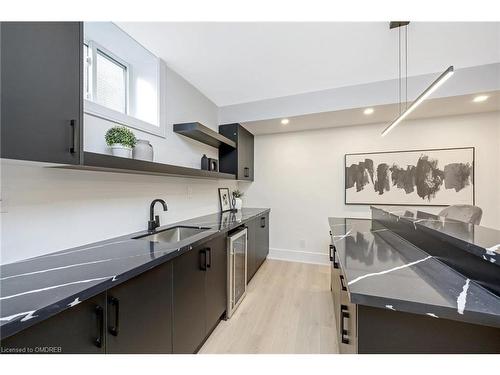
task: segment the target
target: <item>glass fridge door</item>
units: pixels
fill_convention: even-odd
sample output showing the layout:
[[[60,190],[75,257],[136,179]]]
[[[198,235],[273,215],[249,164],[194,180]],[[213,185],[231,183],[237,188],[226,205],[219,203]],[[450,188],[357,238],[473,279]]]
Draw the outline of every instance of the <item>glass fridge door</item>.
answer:
[[[233,293],[232,297],[233,303],[233,307],[235,307],[244,295],[246,291],[246,279],[247,257],[247,233],[245,229],[241,234],[236,235],[232,242],[233,278],[232,282],[233,284]]]

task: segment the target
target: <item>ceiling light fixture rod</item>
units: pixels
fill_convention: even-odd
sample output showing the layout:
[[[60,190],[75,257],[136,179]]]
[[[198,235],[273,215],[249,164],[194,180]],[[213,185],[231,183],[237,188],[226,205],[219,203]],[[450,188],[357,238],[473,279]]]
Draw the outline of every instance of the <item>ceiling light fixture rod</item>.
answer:
[[[387,127],[383,130],[382,135],[383,137],[387,134],[403,120],[412,112],[428,97],[435,91],[449,78],[453,75],[454,71],[454,66],[449,66],[424,92],[401,114]]]

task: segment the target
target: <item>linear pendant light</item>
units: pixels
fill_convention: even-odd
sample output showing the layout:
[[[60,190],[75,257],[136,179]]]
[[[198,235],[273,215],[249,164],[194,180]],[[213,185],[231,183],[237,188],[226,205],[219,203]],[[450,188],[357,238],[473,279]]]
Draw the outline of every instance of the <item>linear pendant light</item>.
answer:
[[[387,134],[402,121],[412,112],[428,97],[442,85],[446,80],[452,76],[454,72],[454,66],[449,66],[422,94],[402,113],[388,126],[383,130],[382,135],[383,137]]]
[[[389,27],[391,29],[399,29],[399,39],[398,44],[399,54],[398,58],[399,70],[399,116],[393,120],[391,124],[386,127],[381,134],[383,136],[387,135],[388,133],[400,123],[422,103],[426,99],[444,83],[454,72],[454,67],[450,66],[424,91],[417,98],[410,106],[407,106],[403,112],[401,112],[402,104],[401,95],[402,79],[401,75],[402,67],[401,34],[401,30],[404,26],[405,34],[405,79],[406,103],[408,103],[407,96],[408,84],[408,29],[409,21],[391,21]]]

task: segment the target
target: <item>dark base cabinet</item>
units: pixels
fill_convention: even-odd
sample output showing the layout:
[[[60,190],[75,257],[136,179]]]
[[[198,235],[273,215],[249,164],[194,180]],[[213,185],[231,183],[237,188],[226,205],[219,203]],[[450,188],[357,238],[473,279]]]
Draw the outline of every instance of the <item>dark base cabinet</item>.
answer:
[[[98,295],[14,335],[0,341],[1,353],[34,353],[77,354],[99,354],[105,352],[105,320],[106,298],[105,292]]]
[[[247,284],[252,279],[256,272],[258,268],[256,260],[257,247],[256,244],[257,224],[257,220],[253,220],[247,223],[247,239],[248,237],[247,244]]]
[[[107,291],[107,323],[106,352],[118,354],[165,354],[172,353],[172,263],[169,262],[158,266],[134,278]]]
[[[223,315],[226,309],[227,256],[226,247],[227,236],[220,236],[199,246],[173,260],[173,268],[174,291],[173,300],[173,352],[179,354],[191,354],[197,352],[206,338],[213,329]]]
[[[248,234],[247,253],[247,283],[251,280],[255,274],[267,257],[269,253],[269,213],[266,213],[247,223]]]
[[[500,329],[491,327],[467,323],[446,319],[439,319],[422,315],[388,310],[359,305],[357,305],[358,343],[358,353],[385,354],[464,354],[487,353],[500,353]]]
[[[496,328],[447,319],[430,317],[419,314],[396,311],[351,303],[348,293],[344,275],[337,258],[335,246],[331,245],[330,249],[331,269],[331,286],[336,324],[339,353],[344,354],[448,354],[500,353],[500,329]]]
[[[262,215],[257,218],[257,226],[255,242],[256,251],[255,258],[256,268],[258,269],[266,259],[269,253],[269,213]]]

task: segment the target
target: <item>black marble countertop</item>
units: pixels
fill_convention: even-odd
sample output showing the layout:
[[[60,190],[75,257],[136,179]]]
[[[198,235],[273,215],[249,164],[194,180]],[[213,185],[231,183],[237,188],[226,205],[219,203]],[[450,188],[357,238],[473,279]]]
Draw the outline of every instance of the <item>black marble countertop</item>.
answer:
[[[383,211],[385,214],[394,216],[399,220],[411,222],[416,230],[424,230],[428,234],[434,235],[453,244],[462,249],[480,257],[484,260],[500,266],[500,230],[485,227],[471,224],[431,214],[418,210],[410,209],[403,207],[381,207],[373,206],[373,208]]]
[[[399,311],[411,312],[437,318],[444,318],[490,326],[500,327],[500,298],[430,255],[400,237],[391,231],[377,226],[372,227],[372,219],[329,218],[329,223],[332,233],[332,238],[347,285],[348,292],[352,303]]]
[[[238,212],[216,213],[187,220],[160,227],[157,231],[180,225],[209,228],[174,245],[163,242],[151,242],[145,239],[132,239],[149,232],[144,231],[90,244],[0,266],[0,326],[1,338],[5,338],[98,294],[190,250],[194,247],[219,235],[229,231],[270,210],[265,208],[244,208]]]

